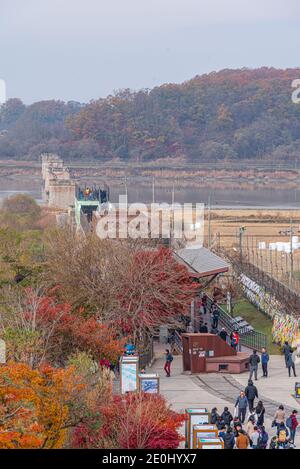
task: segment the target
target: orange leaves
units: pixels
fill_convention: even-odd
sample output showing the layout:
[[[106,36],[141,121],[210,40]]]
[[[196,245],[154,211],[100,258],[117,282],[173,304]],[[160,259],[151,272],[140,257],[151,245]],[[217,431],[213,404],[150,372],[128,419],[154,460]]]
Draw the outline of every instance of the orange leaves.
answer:
[[[32,370],[26,363],[18,363],[10,362],[0,368],[0,448],[53,448],[62,446],[66,435],[64,428],[68,421],[69,412],[68,403],[84,386],[76,376],[72,367],[65,369],[55,369],[47,364],[40,369]]]

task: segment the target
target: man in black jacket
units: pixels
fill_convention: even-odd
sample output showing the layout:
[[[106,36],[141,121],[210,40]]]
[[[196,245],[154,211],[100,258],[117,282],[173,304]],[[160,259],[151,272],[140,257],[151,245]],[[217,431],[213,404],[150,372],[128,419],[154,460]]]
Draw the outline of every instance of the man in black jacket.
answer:
[[[223,327],[220,332],[219,335],[223,341],[224,339],[225,343],[227,341],[227,337],[228,335],[224,327]]]
[[[258,364],[260,363],[260,359],[258,355],[256,350],[253,350],[253,352],[251,356],[250,357],[249,363],[250,367],[250,371],[249,380],[253,379],[251,378],[254,372],[255,380],[257,380]]]
[[[229,427],[228,426],[227,431],[223,437],[222,436],[224,443],[224,449],[233,449],[235,444],[235,440],[234,435],[231,428]]]
[[[228,408],[229,407],[224,407],[224,410],[222,414],[221,413],[221,417],[224,422],[224,423],[227,427],[230,426],[233,419],[233,417]]]
[[[245,394],[247,398],[250,412],[253,412],[254,408],[254,401],[257,396],[258,399],[258,392],[256,386],[254,385],[252,380],[248,380],[248,385],[245,389]]]

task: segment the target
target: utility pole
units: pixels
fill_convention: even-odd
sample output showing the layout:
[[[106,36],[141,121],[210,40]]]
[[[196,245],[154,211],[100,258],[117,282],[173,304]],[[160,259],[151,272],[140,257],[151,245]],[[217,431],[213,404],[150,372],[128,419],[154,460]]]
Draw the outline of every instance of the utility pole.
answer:
[[[171,215],[170,226],[171,230],[170,237],[170,248],[172,248],[174,239],[174,209],[175,193],[175,189],[174,184],[173,182],[172,193],[172,206]]]
[[[243,263],[243,235],[245,231],[245,227],[243,226],[239,228],[239,243],[240,261],[241,266]]]
[[[152,185],[152,202],[154,205],[155,201],[155,179],[153,176]]]
[[[293,223],[291,218],[290,223],[290,267],[289,284],[290,288],[292,288],[293,274],[294,269],[293,262],[294,261],[293,256]]]
[[[210,248],[211,244],[211,197],[209,194],[208,199],[208,248]]]

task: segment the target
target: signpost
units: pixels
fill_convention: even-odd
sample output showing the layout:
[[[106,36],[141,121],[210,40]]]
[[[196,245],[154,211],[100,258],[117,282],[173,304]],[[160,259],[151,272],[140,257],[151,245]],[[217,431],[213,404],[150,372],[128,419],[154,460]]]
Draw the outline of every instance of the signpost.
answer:
[[[133,392],[137,391],[138,385],[138,378],[139,360],[139,356],[123,356],[120,360],[120,376],[121,394],[125,394],[127,392]]]
[[[144,374],[140,374],[138,375],[139,381],[139,390],[142,392],[154,394],[159,394],[159,375],[155,373],[150,374],[150,373],[146,374],[145,372]]]

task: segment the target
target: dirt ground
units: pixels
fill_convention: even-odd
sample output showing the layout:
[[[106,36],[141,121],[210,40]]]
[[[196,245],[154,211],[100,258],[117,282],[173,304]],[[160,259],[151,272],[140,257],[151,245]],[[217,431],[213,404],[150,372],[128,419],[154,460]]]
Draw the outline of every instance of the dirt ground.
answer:
[[[295,276],[295,280],[300,277],[300,248],[293,250],[293,254],[282,251],[271,251],[269,248],[269,243],[282,242],[291,243],[291,226],[293,236],[298,236],[300,241],[300,207],[299,210],[261,210],[257,209],[241,210],[212,210],[210,217],[211,245],[240,252],[240,239],[239,232],[241,227],[244,227],[242,238],[242,248],[243,256],[247,257],[249,261],[263,270],[271,273],[277,278],[282,280],[287,278],[292,270]],[[209,228],[208,215],[206,212],[205,219],[205,242],[207,245]],[[266,248],[262,249],[259,247],[264,241]]]

